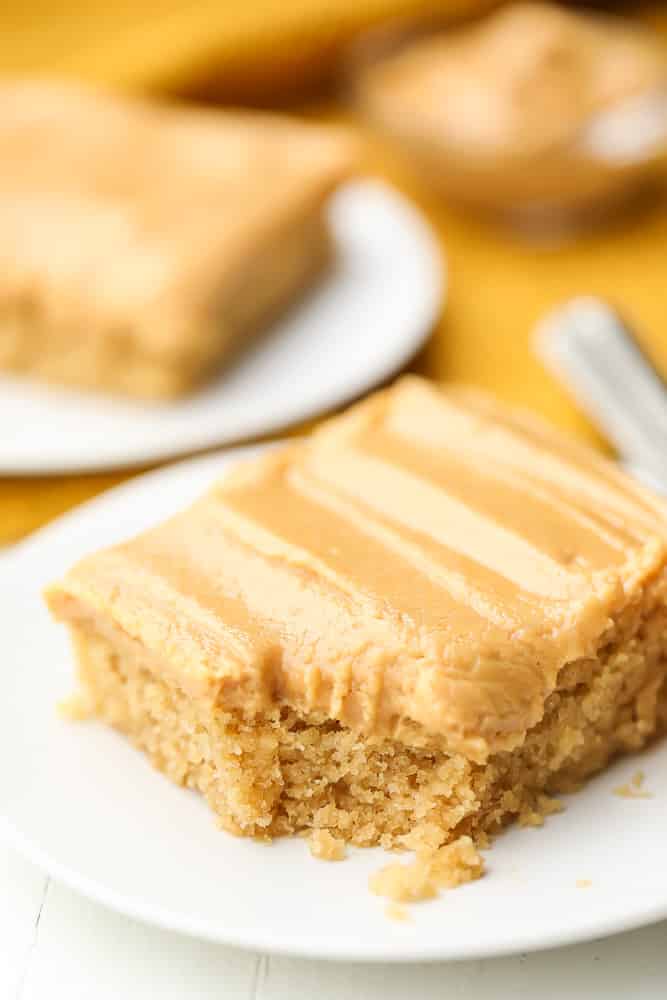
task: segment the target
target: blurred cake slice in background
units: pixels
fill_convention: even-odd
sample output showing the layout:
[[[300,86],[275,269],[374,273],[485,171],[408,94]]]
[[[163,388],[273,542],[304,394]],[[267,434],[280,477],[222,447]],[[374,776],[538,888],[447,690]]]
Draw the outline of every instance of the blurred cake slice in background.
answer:
[[[170,397],[185,393],[216,371],[321,273],[331,256],[324,208],[327,197],[352,168],[352,146],[347,136],[333,129],[312,127],[285,117],[253,113],[212,111],[133,99],[46,82],[4,83],[0,94],[0,367],[62,383],[149,398]]]

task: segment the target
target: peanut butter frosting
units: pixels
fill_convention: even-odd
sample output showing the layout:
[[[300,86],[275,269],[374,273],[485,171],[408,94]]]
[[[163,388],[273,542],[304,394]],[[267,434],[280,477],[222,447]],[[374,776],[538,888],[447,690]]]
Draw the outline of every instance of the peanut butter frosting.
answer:
[[[258,251],[275,246],[310,212],[318,211],[325,197],[350,170],[353,146],[342,130],[313,127],[279,115],[205,110],[123,97],[45,81],[15,81],[0,85],[0,309],[4,316],[32,311],[53,330],[78,331],[82,339],[113,337],[149,358],[177,359],[202,352],[197,340],[225,338],[224,305],[231,299],[256,292],[242,285]]]
[[[415,745],[427,737],[482,761],[494,750],[515,747],[537,721],[565,663],[596,654],[618,615],[635,602],[666,563],[667,531],[664,505],[606,461],[527,415],[504,408],[490,398],[461,390],[443,392],[422,379],[407,377],[324,425],[311,439],[284,447],[238,467],[187,510],[129,542],[86,558],[47,593],[50,606],[60,619],[89,622],[141,644],[161,673],[195,697],[212,698],[249,716],[284,703],[304,714],[318,713],[379,739],[388,735]]]
[[[576,13],[548,3],[513,3],[473,26],[415,41],[403,51],[368,71],[362,83],[365,100],[388,123],[447,146],[462,156],[507,157],[534,155],[572,141],[594,115],[620,102],[667,84],[667,55],[649,33],[618,17]]]

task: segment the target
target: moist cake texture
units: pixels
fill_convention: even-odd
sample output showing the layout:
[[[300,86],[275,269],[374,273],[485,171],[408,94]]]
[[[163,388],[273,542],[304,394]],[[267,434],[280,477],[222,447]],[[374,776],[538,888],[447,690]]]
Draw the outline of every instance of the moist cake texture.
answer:
[[[174,781],[203,792],[223,827],[241,834],[264,836],[322,830],[349,842],[436,849],[465,835],[479,844],[513,816],[532,824],[550,810],[550,794],[574,788],[619,752],[637,750],[666,725],[666,529],[664,505],[608,462],[530,417],[467,391],[442,392],[421,379],[405,378],[324,425],[313,437],[243,464],[184,512],[129,542],[86,558],[46,594],[52,611],[71,628],[88,710],[124,732]]]
[[[331,247],[322,204],[351,166],[351,146],[343,134],[274,115],[200,110],[117,96],[43,82],[17,82],[0,87],[0,367],[56,381],[144,397],[167,397],[182,394],[214,371],[327,266]]]

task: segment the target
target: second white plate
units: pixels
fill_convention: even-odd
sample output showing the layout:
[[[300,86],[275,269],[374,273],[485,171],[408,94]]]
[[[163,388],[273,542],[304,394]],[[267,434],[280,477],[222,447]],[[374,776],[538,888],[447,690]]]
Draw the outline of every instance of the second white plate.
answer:
[[[422,217],[404,198],[379,182],[349,183],[332,197],[328,211],[338,254],[332,272],[230,368],[196,394],[177,402],[145,404],[45,386],[21,377],[0,376],[0,474],[50,474],[101,470],[156,462],[169,457],[268,434],[342,405],[390,377],[410,360],[426,340],[438,316],[444,295],[443,266],[435,239]]]
[[[498,839],[488,857],[488,874],[479,881],[413,907],[409,923],[393,923],[385,917],[383,901],[369,894],[367,876],[388,859],[380,850],[354,850],[343,864],[314,861],[302,839],[284,839],[269,846],[218,832],[202,799],[169,783],[118,735],[95,723],[72,724],[57,717],[54,705],[73,688],[72,660],[63,629],[50,620],[39,597],[42,584],[60,575],[82,553],[137,532],[192,500],[240,455],[236,453],[201,457],[137,478],[64,517],[0,559],[2,654],[0,664],[0,829],[26,856],[75,889],[126,914],[168,928],[247,948],[313,957],[391,961],[482,957],[574,942],[633,927],[667,916],[667,868],[663,862],[667,819],[667,742],[638,758],[626,758],[568,800],[565,813],[550,818],[542,830],[512,829]],[[633,801],[611,793],[640,766],[646,773],[646,787],[655,797]],[[590,888],[577,888],[580,879],[591,880]]]

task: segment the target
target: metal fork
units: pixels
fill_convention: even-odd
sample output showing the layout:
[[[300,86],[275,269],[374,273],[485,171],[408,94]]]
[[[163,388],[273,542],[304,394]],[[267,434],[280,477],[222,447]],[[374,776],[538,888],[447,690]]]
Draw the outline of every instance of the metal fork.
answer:
[[[564,383],[584,410],[617,448],[621,461],[638,477],[662,492],[667,492],[667,386],[643,351],[628,325],[609,304],[593,297],[581,297],[570,301],[547,316],[537,327],[534,346],[546,366]]]

